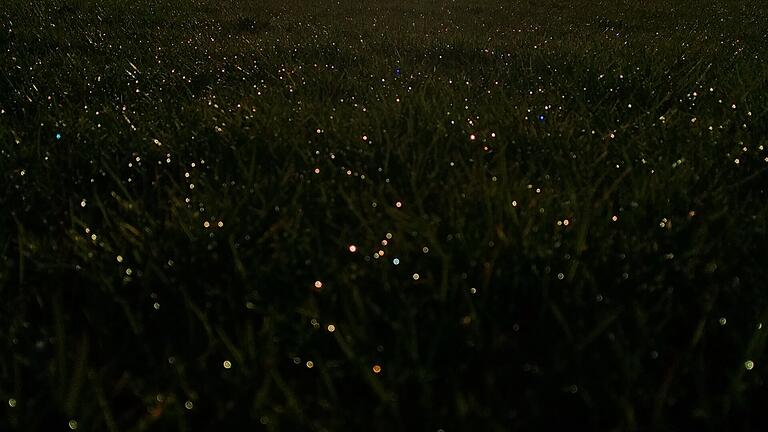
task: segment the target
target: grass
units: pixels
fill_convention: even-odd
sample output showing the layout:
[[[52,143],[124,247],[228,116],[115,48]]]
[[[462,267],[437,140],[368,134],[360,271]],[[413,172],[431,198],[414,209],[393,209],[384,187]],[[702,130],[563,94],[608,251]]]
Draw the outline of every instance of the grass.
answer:
[[[10,0],[0,14],[0,240],[0,430],[230,430],[249,426],[265,430],[545,430],[566,422],[592,430],[754,430],[764,423],[766,356],[768,217],[768,14],[755,2],[699,0],[684,2],[506,1],[218,1]]]

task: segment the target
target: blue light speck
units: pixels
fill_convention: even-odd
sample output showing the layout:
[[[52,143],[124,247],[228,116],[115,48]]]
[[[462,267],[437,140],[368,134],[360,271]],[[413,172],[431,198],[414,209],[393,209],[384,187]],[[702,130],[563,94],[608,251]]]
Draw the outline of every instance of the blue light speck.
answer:
[[[56,133],[55,138],[58,140],[60,140],[62,136],[61,133]]]

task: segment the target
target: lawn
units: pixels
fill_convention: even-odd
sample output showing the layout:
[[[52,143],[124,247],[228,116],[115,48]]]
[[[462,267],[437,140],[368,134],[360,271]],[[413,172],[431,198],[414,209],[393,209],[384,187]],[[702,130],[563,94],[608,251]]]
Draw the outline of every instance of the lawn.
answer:
[[[563,1],[311,0],[6,0],[0,14],[0,430],[79,430],[466,431],[553,430],[558,424],[598,431],[756,430],[765,425],[768,396],[768,188],[768,11],[761,2],[732,0]]]

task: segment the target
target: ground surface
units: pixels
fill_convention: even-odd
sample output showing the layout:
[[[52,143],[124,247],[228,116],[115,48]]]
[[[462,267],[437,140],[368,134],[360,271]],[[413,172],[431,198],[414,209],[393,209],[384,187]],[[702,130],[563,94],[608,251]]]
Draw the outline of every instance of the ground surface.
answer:
[[[756,1],[475,1],[92,1],[8,1],[0,15],[0,430],[235,430],[249,423],[256,430],[545,430],[565,420],[592,430],[756,430],[766,403],[768,281],[768,14]]]

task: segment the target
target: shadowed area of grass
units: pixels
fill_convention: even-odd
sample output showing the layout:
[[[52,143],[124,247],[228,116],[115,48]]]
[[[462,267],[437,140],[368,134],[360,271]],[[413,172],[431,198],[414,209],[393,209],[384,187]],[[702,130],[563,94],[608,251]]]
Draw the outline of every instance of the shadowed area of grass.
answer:
[[[12,1],[0,11],[0,426],[0,430],[196,430],[252,428],[268,430],[539,430],[567,421],[590,430],[756,430],[765,403],[768,248],[768,15],[754,2],[696,0],[687,2],[507,1],[213,1]]]

